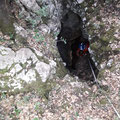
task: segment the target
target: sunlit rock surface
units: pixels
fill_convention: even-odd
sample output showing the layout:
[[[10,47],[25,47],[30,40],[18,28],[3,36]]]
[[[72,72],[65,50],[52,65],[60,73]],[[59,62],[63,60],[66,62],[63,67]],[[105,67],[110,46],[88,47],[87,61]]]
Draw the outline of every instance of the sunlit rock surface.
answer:
[[[56,73],[56,68],[55,70],[56,64],[56,62],[52,60],[48,60],[48,63],[42,62],[42,58],[41,59],[39,58],[43,56],[41,55],[43,54],[36,50],[32,50],[28,48],[22,48],[15,52],[9,48],[8,48],[1,46],[0,47],[0,82],[1,90],[5,90],[12,91],[16,89],[22,89],[24,86],[24,84],[29,84],[33,82],[33,81],[37,81],[46,82],[46,80],[50,79],[52,75]]]
[[[25,7],[35,12],[36,11],[40,9],[40,8],[36,2],[36,0],[20,0],[20,1],[24,6],[25,4]]]

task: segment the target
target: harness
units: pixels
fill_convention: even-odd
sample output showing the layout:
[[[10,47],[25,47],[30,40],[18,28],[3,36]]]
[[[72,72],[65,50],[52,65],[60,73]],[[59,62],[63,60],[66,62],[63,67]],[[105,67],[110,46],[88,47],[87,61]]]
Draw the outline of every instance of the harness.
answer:
[[[89,46],[89,42],[86,43],[86,44],[82,42],[83,43],[80,43],[76,53],[78,55],[76,56],[81,56],[85,55],[88,50]]]

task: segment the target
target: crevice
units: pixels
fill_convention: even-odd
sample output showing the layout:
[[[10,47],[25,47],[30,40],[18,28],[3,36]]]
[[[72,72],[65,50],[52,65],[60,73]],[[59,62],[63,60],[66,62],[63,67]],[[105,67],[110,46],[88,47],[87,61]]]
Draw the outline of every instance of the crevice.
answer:
[[[66,63],[66,68],[74,75],[78,76],[81,79],[79,80],[88,81],[94,81],[94,77],[93,77],[92,73],[89,63],[89,60],[91,64],[96,76],[97,76],[99,71],[98,70],[95,65],[95,64],[92,60],[90,56],[90,54],[88,50],[89,44],[89,40],[83,36],[83,25],[81,17],[77,14],[69,10],[63,17],[61,21],[61,28],[60,32],[58,36],[57,43],[58,50],[63,61],[64,62]],[[67,42],[64,42],[65,41]]]

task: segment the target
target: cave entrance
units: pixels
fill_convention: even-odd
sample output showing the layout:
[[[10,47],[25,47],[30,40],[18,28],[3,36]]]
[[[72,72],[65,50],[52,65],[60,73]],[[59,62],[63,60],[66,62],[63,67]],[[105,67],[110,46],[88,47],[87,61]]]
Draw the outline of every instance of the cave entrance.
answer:
[[[82,20],[80,16],[79,15],[75,13],[70,10],[70,11],[67,12],[65,16],[64,15],[61,21],[61,28],[60,32],[58,36],[57,43],[58,50],[63,61],[64,62],[66,63],[66,68],[73,74],[78,76],[81,80],[90,81],[94,81],[94,77],[93,77],[91,69],[89,63],[90,62],[94,71],[95,71],[96,77],[98,73],[98,69],[95,66],[95,65],[90,56],[90,54],[88,50],[84,51],[86,52],[85,53],[82,51],[87,48],[86,47],[87,46],[88,46],[87,49],[88,49],[89,45],[89,40],[83,36],[82,24]],[[79,50],[79,49],[84,49],[83,50]],[[81,45],[83,46],[80,46]]]

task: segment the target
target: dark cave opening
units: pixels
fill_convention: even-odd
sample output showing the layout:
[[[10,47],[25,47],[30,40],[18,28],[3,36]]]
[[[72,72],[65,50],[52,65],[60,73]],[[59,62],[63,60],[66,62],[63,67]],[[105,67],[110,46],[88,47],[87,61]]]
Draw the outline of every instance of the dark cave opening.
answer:
[[[86,81],[94,81],[94,79],[90,66],[89,62],[90,62],[94,71],[96,76],[98,75],[98,71],[99,72],[90,56],[90,54],[88,50],[84,53],[80,50],[81,51],[77,52],[80,47],[81,43],[82,44],[85,46],[87,46],[88,43],[89,45],[89,40],[83,36],[82,27],[82,21],[81,17],[77,14],[69,10],[63,17],[61,21],[61,30],[58,36],[57,43],[58,50],[63,61],[64,62],[66,63],[66,68],[74,75],[78,76],[81,80]]]

